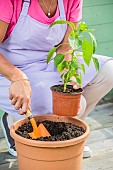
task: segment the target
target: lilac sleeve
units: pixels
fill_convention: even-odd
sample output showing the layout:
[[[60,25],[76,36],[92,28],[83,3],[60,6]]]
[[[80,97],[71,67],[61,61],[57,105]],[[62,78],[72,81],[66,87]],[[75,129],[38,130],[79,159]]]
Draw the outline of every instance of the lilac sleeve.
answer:
[[[70,10],[70,15],[69,20],[73,22],[77,22],[81,20],[82,18],[82,12],[83,0],[73,0],[73,3]]]
[[[10,0],[0,0],[0,20],[4,21],[5,22],[10,23],[12,16],[13,12],[13,8],[12,1]]]

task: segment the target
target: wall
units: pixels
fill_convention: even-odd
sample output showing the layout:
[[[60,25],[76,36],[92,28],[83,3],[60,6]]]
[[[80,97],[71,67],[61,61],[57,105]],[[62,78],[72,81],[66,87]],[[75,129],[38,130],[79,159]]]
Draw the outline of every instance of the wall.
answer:
[[[97,39],[98,43],[98,48],[96,52],[99,54],[105,55],[113,57],[113,0],[84,0],[83,13],[83,20],[90,26],[95,29],[95,31],[94,33]]]

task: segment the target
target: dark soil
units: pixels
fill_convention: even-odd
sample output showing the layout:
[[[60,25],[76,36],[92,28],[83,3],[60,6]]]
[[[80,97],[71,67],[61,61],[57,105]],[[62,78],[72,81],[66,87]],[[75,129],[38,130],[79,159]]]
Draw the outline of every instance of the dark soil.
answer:
[[[72,93],[70,94],[82,93],[83,90],[80,88],[75,90],[75,88],[74,90],[72,85],[67,85],[67,88],[65,92],[63,90],[64,86],[62,85],[54,85],[56,86],[52,86],[51,89],[53,91],[63,93]]]
[[[84,134],[85,132],[85,131],[82,127],[76,126],[70,123],[61,122],[57,122],[47,121],[47,120],[42,122],[43,124],[47,129],[51,135],[50,137],[41,137],[34,140],[45,141],[62,141],[72,139],[80,136]],[[31,123],[29,122],[30,123],[26,123],[20,127],[16,130],[16,133],[21,136],[28,139],[32,139],[31,138],[28,133],[33,131]],[[37,127],[39,124],[39,122],[37,122]]]

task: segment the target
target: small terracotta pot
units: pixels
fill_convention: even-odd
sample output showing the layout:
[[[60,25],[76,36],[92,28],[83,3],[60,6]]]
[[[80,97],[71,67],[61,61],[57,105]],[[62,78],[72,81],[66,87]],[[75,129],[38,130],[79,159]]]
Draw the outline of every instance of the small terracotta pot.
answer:
[[[15,122],[11,128],[11,136],[14,138],[17,152],[18,160],[18,169],[21,170],[33,170],[31,169],[38,170],[81,170],[82,160],[82,155],[84,147],[85,140],[88,138],[90,132],[89,129],[88,125],[84,122],[78,119],[71,118],[67,117],[61,117],[53,115],[39,115],[35,117],[35,120],[41,122],[45,120],[48,120],[58,122],[67,122],[80,126],[84,128],[86,132],[81,136],[70,140],[62,141],[56,141],[52,142],[46,141],[37,141],[24,138],[16,134],[15,131],[20,126],[26,122],[28,122],[27,118]]]
[[[53,108],[53,112],[55,115],[64,116],[69,116],[73,117],[74,116],[78,116],[80,112],[81,108],[80,104],[81,98],[81,96],[83,92],[82,88],[81,91],[78,93],[72,93],[74,94],[67,93],[63,93],[57,92],[52,90],[52,88],[51,86],[52,94]]]

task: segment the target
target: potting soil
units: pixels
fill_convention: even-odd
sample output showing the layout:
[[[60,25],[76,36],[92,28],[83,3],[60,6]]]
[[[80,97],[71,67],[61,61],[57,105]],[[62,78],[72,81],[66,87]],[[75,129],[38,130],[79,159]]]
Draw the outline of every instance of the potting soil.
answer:
[[[60,141],[69,140],[80,136],[84,134],[85,132],[85,131],[82,127],[76,126],[70,123],[61,122],[57,122],[47,121],[47,120],[42,122],[43,124],[49,132],[52,135],[48,137],[41,137],[34,140],[44,141]],[[31,138],[28,133],[32,132],[33,131],[32,126],[30,122],[24,124],[16,130],[16,133],[21,136],[25,138],[33,140],[35,139],[31,139]],[[37,127],[40,123],[41,122],[37,122]]]
[[[63,93],[72,94],[81,93],[83,90],[81,88],[77,89],[74,89],[72,85],[67,85],[65,93],[64,90],[64,85],[54,85],[56,86],[52,86],[52,89],[51,87],[52,91]]]

